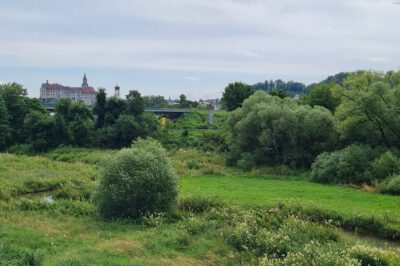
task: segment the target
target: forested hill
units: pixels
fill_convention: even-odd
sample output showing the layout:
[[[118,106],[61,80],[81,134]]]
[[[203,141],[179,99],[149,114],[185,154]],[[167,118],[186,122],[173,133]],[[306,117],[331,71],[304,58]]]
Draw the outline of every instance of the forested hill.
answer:
[[[267,91],[272,90],[278,90],[283,91],[291,95],[307,95],[311,89],[318,85],[325,84],[337,84],[341,86],[345,87],[344,81],[346,80],[349,75],[364,72],[362,71],[356,71],[352,72],[341,72],[331,76],[329,76],[325,79],[317,83],[313,83],[306,86],[304,83],[293,81],[288,81],[286,82],[280,79],[276,80],[272,80],[263,82],[259,82],[251,86],[256,90],[263,90]]]
[[[263,90],[267,91],[272,90],[280,90],[292,95],[303,95],[308,93],[307,86],[304,84],[300,82],[290,81],[286,82],[280,79],[274,81],[273,80],[262,82],[257,83],[251,86],[256,90]]]

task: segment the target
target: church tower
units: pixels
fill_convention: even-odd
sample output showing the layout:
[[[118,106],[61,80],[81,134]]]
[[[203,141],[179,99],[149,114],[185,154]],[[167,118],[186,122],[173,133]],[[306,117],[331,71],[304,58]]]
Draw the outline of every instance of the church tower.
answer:
[[[86,74],[84,74],[82,85],[82,88],[87,87],[88,87],[87,78],[86,79]]]
[[[119,99],[120,97],[120,88],[117,84],[114,89],[115,89],[114,92],[114,96]]]

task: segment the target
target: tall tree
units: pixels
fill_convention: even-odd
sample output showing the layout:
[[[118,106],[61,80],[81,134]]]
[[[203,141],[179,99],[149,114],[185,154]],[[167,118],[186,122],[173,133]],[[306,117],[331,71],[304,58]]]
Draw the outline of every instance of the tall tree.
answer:
[[[24,121],[24,128],[27,134],[29,143],[31,144],[34,151],[40,152],[45,151],[55,146],[54,137],[54,126],[53,119],[48,114],[44,114],[37,111],[31,111],[26,117]]]
[[[334,112],[336,108],[340,103],[340,96],[334,93],[340,91],[344,89],[338,85],[334,84],[319,84],[312,88],[309,94],[305,97],[304,98],[304,102],[312,106],[316,106],[316,105],[325,107],[326,108],[333,112]]]
[[[0,96],[0,150],[4,148],[6,146],[10,139],[11,135],[11,129],[9,123],[9,118],[6,106],[4,99]]]
[[[126,109],[126,113],[135,116],[137,116],[143,113],[144,112],[144,108],[145,102],[141,95],[138,91],[134,90],[131,90],[126,97],[127,104]]]
[[[226,87],[221,100],[224,108],[229,111],[232,111],[239,107],[241,107],[244,100],[254,93],[254,92],[253,88],[249,85],[245,84],[241,82],[236,82],[230,84]]]
[[[179,107],[182,108],[188,108],[190,107],[190,103],[187,99],[186,95],[182,94],[179,97]]]
[[[339,131],[343,139],[350,143],[355,141],[369,144],[375,146],[400,147],[400,123],[399,119],[400,113],[400,85],[393,89],[387,81],[387,77],[384,73],[368,71],[351,74],[345,82],[345,87],[348,89],[342,91],[342,102],[337,109],[335,116]]]
[[[123,112],[125,112],[126,108],[126,101],[118,98],[116,97],[112,97],[108,99],[107,98],[106,107],[105,124],[108,126],[114,125],[116,121]]]
[[[0,85],[0,94],[3,98],[5,102],[7,109],[9,117],[12,138],[11,143],[22,143],[26,140],[26,136],[22,126],[28,110],[25,99],[26,95],[26,90],[20,84],[14,83],[9,83],[7,84]]]
[[[97,115],[96,124],[95,123],[96,128],[101,128],[105,125],[106,107],[106,93],[104,88],[100,88],[97,94],[96,95],[96,102],[94,108],[94,114],[96,114]]]

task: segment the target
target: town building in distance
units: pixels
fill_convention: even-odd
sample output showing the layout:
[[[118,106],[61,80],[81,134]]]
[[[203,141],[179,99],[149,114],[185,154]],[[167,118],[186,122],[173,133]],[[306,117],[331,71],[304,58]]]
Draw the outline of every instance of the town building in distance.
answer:
[[[85,73],[84,75],[81,87],[72,87],[66,86],[56,83],[49,83],[48,81],[42,84],[40,91],[40,98],[42,102],[46,105],[53,105],[57,103],[61,99],[70,99],[74,102],[79,102],[81,101],[90,106],[95,104],[96,98],[96,90],[88,85],[87,79]]]
[[[204,100],[200,99],[199,104],[200,107],[213,110],[220,110],[221,108],[221,103],[220,99],[208,99]]]

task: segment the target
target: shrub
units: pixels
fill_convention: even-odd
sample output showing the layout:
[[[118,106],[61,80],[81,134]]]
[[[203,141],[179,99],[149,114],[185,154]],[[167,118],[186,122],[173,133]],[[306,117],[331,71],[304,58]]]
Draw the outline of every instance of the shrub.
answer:
[[[185,198],[179,203],[179,208],[183,211],[191,212],[196,213],[202,213],[208,211],[213,208],[222,207],[223,205],[221,201],[217,198],[212,198],[206,197],[197,196],[193,197]]]
[[[0,265],[25,265],[36,266],[42,265],[43,261],[43,254],[39,251],[35,251],[35,252],[28,249],[23,249],[12,246],[8,244],[1,243],[0,246]]]
[[[10,153],[18,155],[32,155],[34,154],[33,150],[32,145],[28,144],[17,144],[12,146],[7,149],[7,152]]]
[[[352,145],[341,150],[329,153],[323,153],[318,156],[312,166],[312,171],[311,175],[313,180],[317,182],[326,183],[357,184],[371,184],[373,180],[373,177],[371,173],[372,166],[372,162],[376,157],[378,152],[366,145]]]
[[[400,161],[398,157],[390,151],[388,151],[384,153],[379,157],[373,161],[372,166],[372,173],[374,178],[378,180],[382,180],[394,174],[400,174]]]
[[[338,165],[340,158],[340,152],[335,152],[329,153],[325,152],[325,153],[320,154],[312,165],[311,177],[314,181],[322,183],[339,183],[338,176]]]
[[[178,185],[175,173],[166,154],[160,143],[152,139],[136,141],[131,148],[121,150],[113,157],[107,160],[101,172],[100,184],[94,196],[94,200],[97,206],[100,215],[105,218],[124,217],[136,217],[151,213],[156,213],[169,211],[175,205],[178,192]]]
[[[187,168],[190,169],[200,169],[202,167],[201,164],[200,165],[197,161],[193,160],[188,160],[187,163]]]
[[[360,184],[365,183],[370,184],[372,181],[371,169],[371,165],[372,161],[376,158],[377,152],[370,147],[366,145],[352,145],[347,147],[342,151],[340,155],[340,159],[338,165],[338,174],[339,182],[346,184],[350,183],[355,184]]]
[[[385,194],[400,195],[400,175],[396,175],[398,176],[393,176],[382,182],[378,185],[380,192]]]
[[[398,261],[398,255],[394,252],[366,246],[360,245],[356,245],[351,247],[349,251],[350,256],[360,261],[361,265],[372,266],[376,266],[397,265]]]

